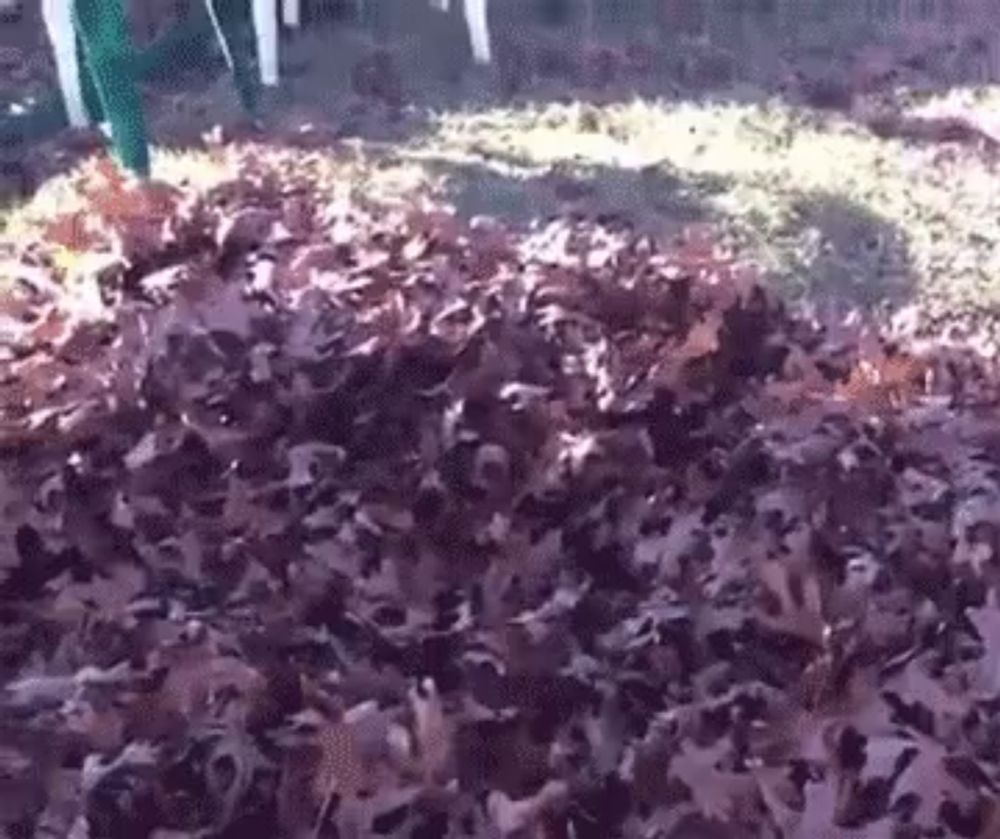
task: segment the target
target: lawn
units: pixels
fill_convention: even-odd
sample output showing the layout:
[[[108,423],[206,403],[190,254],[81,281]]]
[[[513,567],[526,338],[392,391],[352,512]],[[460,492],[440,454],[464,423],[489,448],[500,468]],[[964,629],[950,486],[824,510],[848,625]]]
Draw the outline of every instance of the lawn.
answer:
[[[648,232],[667,237],[693,221],[713,221],[743,257],[760,265],[779,289],[795,298],[836,299],[867,307],[886,301],[899,304],[917,300],[933,312],[975,311],[1000,301],[1000,286],[994,281],[1000,262],[1000,201],[995,164],[989,153],[968,145],[879,137],[852,115],[818,111],[780,101],[673,101],[640,98],[598,106],[582,102],[435,112],[421,129],[397,142],[366,143],[359,140],[316,154],[336,182],[363,186],[370,195],[399,198],[419,184],[467,215],[490,214],[518,226],[563,210],[623,215]],[[163,150],[157,156],[156,175],[169,182],[208,183],[227,174],[224,159],[205,151]],[[58,178],[9,218],[15,236],[26,219],[44,217],[50,207],[74,200]],[[954,95],[938,104],[925,98],[919,108],[968,113],[990,113],[1000,96],[994,89],[980,89],[976,94]]]

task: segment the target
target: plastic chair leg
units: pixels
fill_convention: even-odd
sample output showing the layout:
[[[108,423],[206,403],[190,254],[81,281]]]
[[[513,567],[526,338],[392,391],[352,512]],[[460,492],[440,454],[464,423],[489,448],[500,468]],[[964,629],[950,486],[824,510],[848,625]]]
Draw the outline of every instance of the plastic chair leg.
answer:
[[[278,15],[277,0],[252,0],[253,22],[256,37],[257,53],[260,72],[260,79],[263,85],[271,87],[277,86],[279,82],[279,76],[278,53],[279,49],[278,38]]]
[[[285,26],[293,28],[297,28],[301,26],[301,0],[282,0],[282,19]]]
[[[147,129],[140,96],[134,78],[135,55],[120,0],[75,0],[75,22],[82,44],[85,65],[93,80],[101,107],[110,125],[113,150],[122,166],[141,177],[149,176],[150,160]]]
[[[233,76],[234,82],[242,105],[249,114],[256,115],[259,95],[259,83],[255,71],[253,59],[256,44],[254,38],[248,36],[248,29],[253,28],[246,25],[245,0],[205,0],[207,9],[223,51],[226,62]]]
[[[482,65],[489,65],[492,61],[492,55],[491,42],[488,24],[488,0],[464,0],[464,14],[469,33],[473,56],[476,63]]]
[[[87,126],[90,122],[88,113],[84,100],[80,61],[72,8],[65,0],[42,0],[42,13],[48,36],[53,48],[59,85],[65,107],[68,120],[71,126],[79,128]]]

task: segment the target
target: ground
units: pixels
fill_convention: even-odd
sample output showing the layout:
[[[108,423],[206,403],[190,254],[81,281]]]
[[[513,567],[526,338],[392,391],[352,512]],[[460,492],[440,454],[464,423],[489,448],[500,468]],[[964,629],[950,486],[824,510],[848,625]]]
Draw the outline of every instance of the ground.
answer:
[[[469,72],[458,38],[378,21],[379,48],[350,28],[306,33],[286,49],[288,86],[268,103],[262,128],[242,124],[226,79],[179,78],[147,91],[158,143],[154,181],[135,184],[95,151],[94,137],[66,135],[27,151],[41,188],[8,215],[0,262],[0,828],[3,837],[68,836],[78,839],[458,839],[995,839],[1000,833],[1000,364],[990,337],[958,330],[958,320],[995,309],[993,89],[958,85],[988,50],[953,22],[910,20],[880,47],[872,21],[783,19],[757,29],[730,13],[705,16],[706,37],[655,30],[652,17],[526,28],[509,4],[497,27],[497,68]],[[951,4],[878,2],[869,9],[928,13]],[[421,25],[455,27],[421,12]]]
[[[524,25],[529,16],[516,3],[493,15],[499,66],[483,71],[470,68],[460,20],[421,9],[415,16],[390,3],[378,37],[391,47],[404,105],[399,109],[360,105],[351,88],[352,70],[373,45],[371,33],[338,22],[291,35],[283,47],[286,84],[271,100],[266,122],[276,138],[305,120],[341,138],[354,137],[381,169],[398,168],[405,184],[418,175],[444,192],[464,214],[492,214],[519,224],[561,209],[624,213],[643,227],[667,235],[692,220],[714,220],[729,229],[734,246],[766,268],[786,291],[871,305],[919,300],[937,311],[975,310],[994,301],[1000,244],[988,219],[996,219],[993,119],[999,97],[989,85],[991,47],[972,46],[976,9],[934,32],[923,20],[905,26],[891,21],[862,41],[850,16],[800,25],[793,36],[769,19],[728,15],[707,21],[711,42],[649,24],[650,16],[600,21],[588,36],[577,18],[560,30]],[[150,95],[156,137],[177,149],[196,143],[214,121],[238,121],[234,98],[224,76],[206,86],[194,75]],[[969,122],[967,136],[872,130],[873,118],[890,110],[896,116],[920,109]],[[43,177],[60,156],[38,149],[37,176]],[[835,109],[817,109],[828,81],[847,89],[833,92]]]

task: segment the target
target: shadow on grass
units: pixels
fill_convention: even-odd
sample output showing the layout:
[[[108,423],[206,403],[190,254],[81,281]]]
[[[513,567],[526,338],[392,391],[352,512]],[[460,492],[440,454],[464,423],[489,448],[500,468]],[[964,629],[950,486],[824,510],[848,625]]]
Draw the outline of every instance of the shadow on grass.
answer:
[[[793,201],[789,221],[770,244],[780,255],[775,268],[776,279],[792,296],[822,303],[845,304],[868,310],[887,304],[894,306],[904,304],[913,297],[917,285],[904,233],[892,221],[841,195],[822,191],[801,194]]]
[[[442,156],[420,160],[430,173],[444,179],[446,197],[463,217],[470,218],[479,215],[496,215],[514,229],[526,229],[534,221],[563,213],[621,217],[646,232],[659,233],[696,222],[712,220],[713,211],[706,201],[707,196],[726,190],[726,179],[714,176],[686,176],[671,167],[651,166],[635,169],[582,163],[572,166],[556,166],[537,173],[524,171],[505,173],[488,162],[457,162]]]
[[[487,162],[458,162],[441,157],[423,160],[424,165],[444,182],[445,195],[461,216],[494,215],[514,229],[525,230],[534,223],[562,214],[624,220],[637,230],[668,242],[689,224],[706,221],[717,225],[721,231],[732,231],[746,257],[760,264],[771,282],[790,297],[838,307],[868,310],[904,304],[913,297],[917,285],[904,233],[894,222],[843,196],[825,191],[802,192],[793,200],[783,223],[776,229],[752,218],[737,225],[712,201],[732,188],[732,182],[723,176],[686,173],[664,164],[639,169],[586,165],[553,169],[540,173],[504,172]]]

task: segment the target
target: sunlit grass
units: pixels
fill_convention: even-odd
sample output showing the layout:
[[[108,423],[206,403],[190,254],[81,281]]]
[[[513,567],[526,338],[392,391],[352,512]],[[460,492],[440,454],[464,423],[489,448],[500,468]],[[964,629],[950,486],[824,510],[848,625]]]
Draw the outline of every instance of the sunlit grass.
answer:
[[[758,105],[637,101],[600,108],[576,104],[441,116],[435,132],[421,143],[418,154],[481,162],[485,167],[515,175],[538,174],[554,167],[576,169],[583,178],[591,167],[644,172],[659,168],[681,178],[696,194],[700,183],[712,183],[712,189],[694,197],[744,244],[747,255],[761,263],[793,291],[849,295],[868,303],[906,291],[908,285],[923,298],[947,305],[999,302],[1000,288],[992,279],[1000,270],[1000,239],[995,224],[1000,215],[1000,196],[989,162],[964,149],[947,161],[939,159],[940,147],[918,147],[897,139],[880,139],[848,118],[810,112],[775,101]]]
[[[782,287],[793,293],[847,298],[865,305],[915,295],[941,309],[1000,304],[1000,194],[990,162],[970,149],[955,148],[943,156],[941,144],[917,146],[898,139],[881,139],[848,117],[811,112],[777,101],[749,104],[636,100],[604,106],[579,103],[439,114],[428,130],[407,141],[377,145],[357,141],[299,153],[269,142],[205,150],[156,149],[153,174],[162,181],[203,191],[236,176],[249,151],[301,175],[332,198],[347,193],[363,199],[389,202],[425,192],[451,199],[470,212],[488,212],[518,223],[558,210],[582,208],[553,188],[553,176],[585,185],[585,210],[618,209],[666,235],[696,216],[716,222],[747,258],[760,264]],[[26,235],[48,216],[84,206],[71,174],[48,181],[27,204],[7,210],[5,239]],[[986,88],[953,93],[948,100],[913,99],[911,107],[921,114],[1000,103],[1000,90]]]

